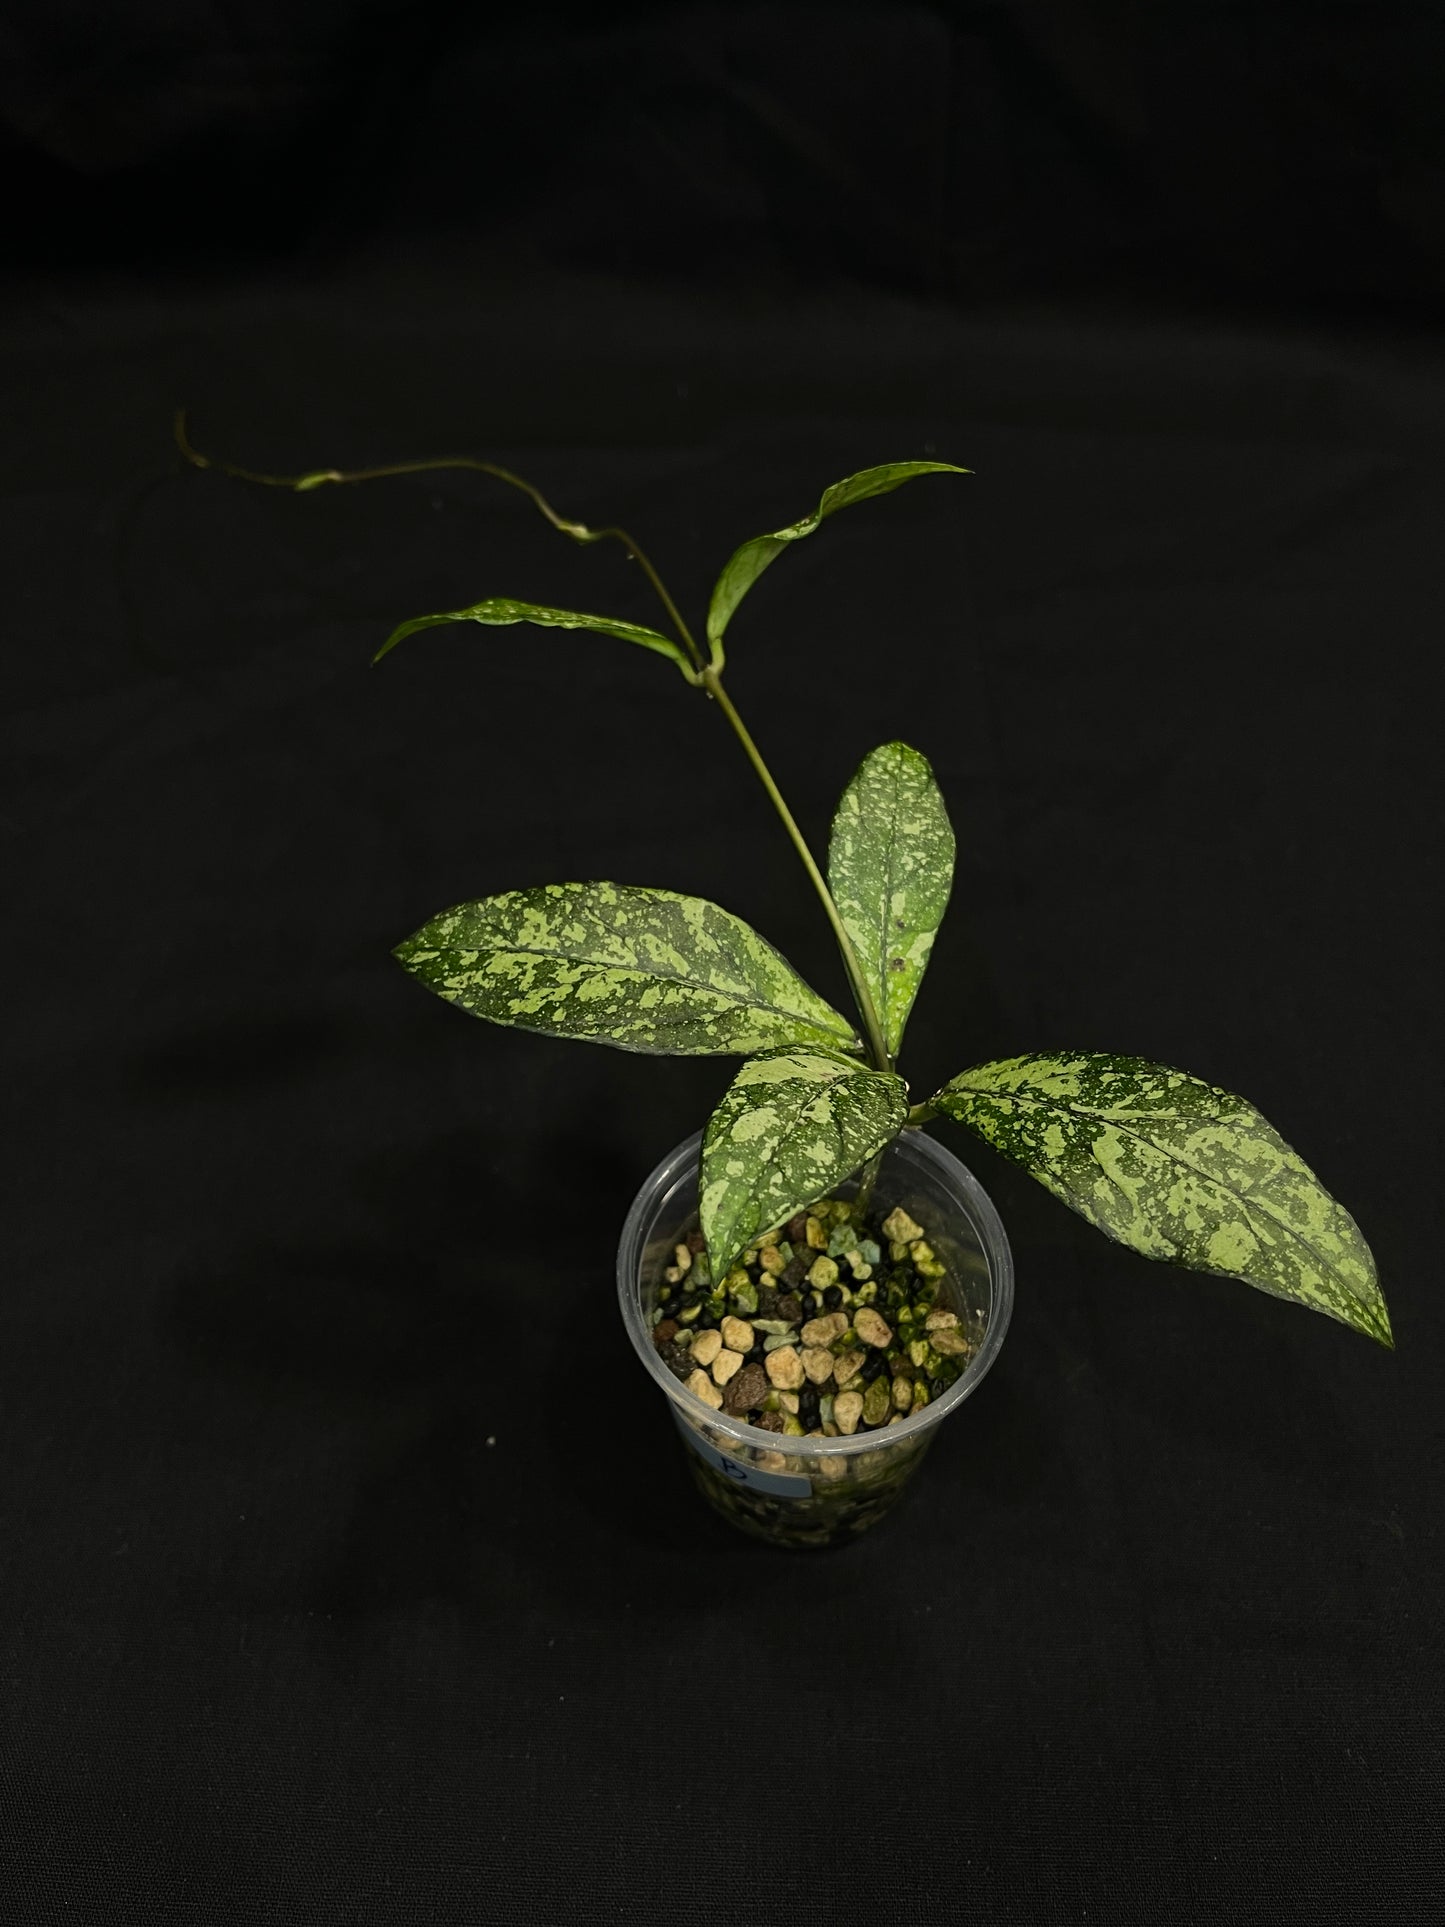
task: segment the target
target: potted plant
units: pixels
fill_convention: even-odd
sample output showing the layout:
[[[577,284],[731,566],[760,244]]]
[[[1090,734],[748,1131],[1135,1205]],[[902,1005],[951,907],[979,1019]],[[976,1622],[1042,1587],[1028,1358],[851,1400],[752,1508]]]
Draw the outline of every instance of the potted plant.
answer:
[[[719,709],[767,793],[832,927],[856,1008],[847,1016],[819,996],[760,934],[714,902],[624,883],[584,882],[524,887],[443,910],[395,950],[404,968],[439,996],[485,1020],[652,1054],[719,1054],[743,1059],[704,1130],[667,1156],[639,1192],[623,1229],[617,1274],[624,1321],[641,1361],[670,1401],[703,1493],[736,1524],[781,1544],[827,1544],[865,1529],[892,1504],[942,1421],[979,1385],[1004,1337],[1014,1287],[1007,1236],[977,1179],[923,1127],[951,1119],[1021,1166],[1101,1231],[1149,1258],[1227,1276],[1322,1312],[1389,1346],[1390,1324],[1369,1248],[1352,1218],[1250,1103],[1180,1070],[1126,1056],[1081,1051],[1026,1054],[968,1067],[916,1102],[897,1066],[901,1042],[950,893],[955,840],[926,757],[897,740],[871,752],[842,791],[824,873],[725,687],[725,635],[739,605],[766,568],[835,513],[924,475],[969,472],[938,460],[881,464],[833,485],[804,519],[741,544],[716,580],[700,645],[643,549],[621,528],[593,529],[559,515],[529,482],[474,458],[282,478],[200,457],[176,424],[187,459],[254,481],[298,489],[442,467],[476,468],[524,491],[557,529],[579,543],[615,540],[641,566],[667,616],[668,629],[499,598],[401,623],[375,655],[438,623],[533,624],[595,631],[652,650]]]

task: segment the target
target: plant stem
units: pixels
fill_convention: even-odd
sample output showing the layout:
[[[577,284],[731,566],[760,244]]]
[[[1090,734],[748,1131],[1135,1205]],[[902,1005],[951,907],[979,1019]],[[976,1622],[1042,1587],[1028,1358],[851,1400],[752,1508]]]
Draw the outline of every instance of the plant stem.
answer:
[[[874,1188],[881,1169],[884,1153],[888,1147],[884,1146],[861,1170],[858,1190],[852,1202],[858,1218],[864,1217],[871,1205]]]
[[[198,468],[213,468],[231,477],[264,486],[307,492],[328,483],[344,484],[418,474],[441,469],[463,469],[486,474],[526,494],[551,526],[583,545],[610,539],[619,542],[644,572],[692,660],[695,671],[702,671],[703,653],[648,556],[626,531],[615,525],[596,530],[560,515],[535,486],[503,467],[478,458],[459,456],[406,462],[352,471],[320,470],[292,476],[280,476],[251,470],[198,453],[188,439],[185,410],[177,410],[174,427],[175,442],[184,458]]]
[[[892,1068],[877,1009],[834,899],[807,843],[762,756],[725,689],[717,671],[709,666],[702,671],[701,684],[722,710],[774,806],[819,897],[834,933],[864,1026],[870,1056],[878,1070],[886,1072]]]
[[[179,409],[174,420],[174,438],[185,460],[202,469],[213,468],[234,478],[303,493],[329,483],[342,484],[405,476],[443,469],[463,469],[486,474],[524,493],[553,527],[583,545],[609,539],[619,542],[641,567],[693,663],[693,681],[704,688],[723,711],[774,806],[819,897],[833,931],[863,1023],[869,1054],[878,1071],[893,1069],[875,1003],[828,886],[767,765],[722,684],[717,667],[706,666],[701,649],[649,557],[625,530],[613,525],[596,530],[558,514],[537,487],[505,468],[476,457],[460,456],[405,462],[351,471],[329,469],[284,476],[255,471],[201,454],[189,441],[185,409]]]

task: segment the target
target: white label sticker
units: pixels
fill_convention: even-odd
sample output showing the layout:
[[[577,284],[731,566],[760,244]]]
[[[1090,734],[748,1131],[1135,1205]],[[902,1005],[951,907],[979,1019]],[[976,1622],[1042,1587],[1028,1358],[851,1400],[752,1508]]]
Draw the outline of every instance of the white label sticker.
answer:
[[[770,1472],[721,1451],[699,1435],[683,1417],[677,1407],[673,1406],[674,1416],[687,1443],[704,1461],[732,1482],[773,1497],[793,1499],[811,1497],[812,1487],[809,1477],[796,1474]]]

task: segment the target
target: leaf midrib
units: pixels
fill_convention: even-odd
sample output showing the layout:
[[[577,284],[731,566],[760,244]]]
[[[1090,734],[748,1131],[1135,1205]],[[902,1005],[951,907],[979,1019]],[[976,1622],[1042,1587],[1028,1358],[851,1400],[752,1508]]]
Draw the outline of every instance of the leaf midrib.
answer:
[[[1297,1242],[1337,1279],[1351,1302],[1359,1302],[1357,1296],[1326,1253],[1319,1250],[1266,1200],[1248,1191],[1239,1190],[1171,1149],[1165,1153],[1183,1169],[1190,1171],[1210,1185],[1240,1200],[1248,1217],[1250,1204],[1257,1206],[1267,1218]],[[1103,1113],[1087,1111],[1061,1101],[1040,1099],[964,1086],[976,1094],[1012,1103],[1063,1111],[1082,1120],[1111,1123],[1125,1135],[1158,1151],[1164,1149],[1139,1132],[1131,1131]],[[1184,1119],[1189,1113],[1161,1113],[1157,1115]],[[1106,1178],[1111,1175],[1095,1159],[1096,1166]]]
[[[819,1031],[825,1029],[825,1024],[805,1012],[739,993],[730,992],[703,980],[676,973],[621,964],[603,963],[594,958],[557,948],[543,949],[520,943],[507,942],[498,944],[489,952],[481,945],[433,944],[426,946],[442,953],[469,950],[478,955],[503,952],[572,964],[585,964],[600,970],[624,972],[633,976],[693,989],[747,1008],[765,1011],[797,1021],[812,1022]],[[847,1032],[851,1044],[857,1045],[857,1036]]]
[[[900,796],[904,772],[900,766],[894,786],[884,860],[884,888],[880,900],[880,924],[877,966],[879,981],[880,1014],[888,1030],[892,1029],[890,1005],[888,955],[890,947],[888,941],[891,906],[893,897],[893,863],[901,804]],[[889,1037],[890,1048],[896,1050],[898,1040]]]

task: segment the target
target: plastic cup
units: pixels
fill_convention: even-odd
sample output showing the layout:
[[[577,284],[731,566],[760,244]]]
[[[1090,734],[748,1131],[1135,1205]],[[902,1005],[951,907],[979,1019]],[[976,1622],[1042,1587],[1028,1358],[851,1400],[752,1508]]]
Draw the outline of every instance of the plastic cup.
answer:
[[[639,1358],[671,1405],[699,1491],[731,1524],[774,1544],[791,1547],[822,1547],[846,1542],[873,1525],[894,1505],[943,1422],[978,1388],[1002,1346],[1012,1306],[1013,1270],[1010,1248],[998,1213],[975,1177],[949,1151],[919,1129],[903,1132],[886,1150],[875,1182],[870,1215],[880,1219],[900,1204],[919,1225],[947,1273],[939,1283],[938,1305],[956,1311],[973,1350],[956,1382],[917,1413],[876,1431],[835,1438],[786,1437],[712,1410],[694,1397],[661,1360],[651,1337],[651,1314],[675,1247],[697,1226],[701,1132],[676,1148],[643,1184],[627,1217],[618,1251],[618,1284],[622,1315]],[[842,1198],[857,1194],[857,1175],[831,1193]]]

